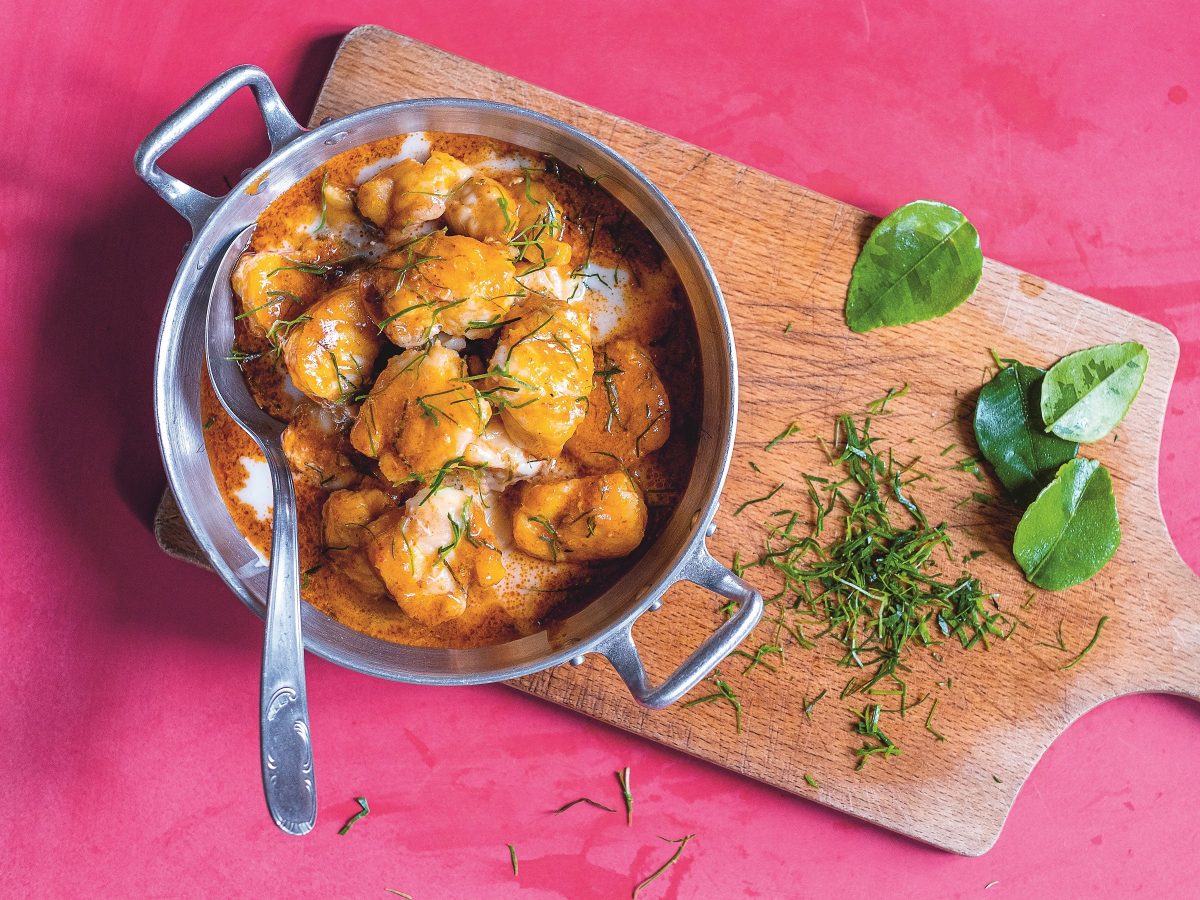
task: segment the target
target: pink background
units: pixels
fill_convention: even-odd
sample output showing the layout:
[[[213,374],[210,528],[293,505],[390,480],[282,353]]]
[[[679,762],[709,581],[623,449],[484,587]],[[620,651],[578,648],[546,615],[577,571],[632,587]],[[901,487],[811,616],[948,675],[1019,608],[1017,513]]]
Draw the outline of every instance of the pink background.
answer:
[[[16,895],[257,895],[385,897],[388,886],[418,897],[621,897],[671,851],[655,837],[697,833],[682,860],[646,897],[820,896],[847,889],[895,898],[1195,895],[1200,869],[1200,780],[1195,779],[1200,709],[1180,699],[1147,696],[1111,702],[1075,724],[1036,767],[996,848],[982,859],[958,859],[698,763],[498,686],[455,690],[390,685],[310,660],[308,671],[321,803],[317,831],[302,841],[281,836],[264,813],[258,776],[256,698],[261,626],[213,576],[161,555],[146,525],[163,483],[151,412],[151,360],[161,307],[188,230],[131,172],[133,148],[156,122],[219,70],[246,61],[265,67],[303,119],[343,32],[373,21],[880,213],[919,196],[957,204],[979,225],[987,254],[1165,323],[1181,338],[1182,360],[1166,423],[1161,478],[1166,520],[1187,561],[1200,568],[1200,492],[1193,449],[1200,434],[1200,240],[1196,235],[1200,28],[1190,3],[907,3],[767,3],[547,4],[415,2],[264,3],[115,1],[102,4],[7,4],[0,40],[3,301],[0,305],[0,552],[4,659],[0,713],[0,890]],[[254,159],[258,128],[245,98],[170,156],[169,167],[213,189]],[[628,764],[634,773],[635,827],[585,807],[556,818],[545,811],[582,794],[618,803],[612,771]],[[374,810],[344,838],[336,834],[362,793]],[[517,844],[522,875],[512,879],[504,843]]]

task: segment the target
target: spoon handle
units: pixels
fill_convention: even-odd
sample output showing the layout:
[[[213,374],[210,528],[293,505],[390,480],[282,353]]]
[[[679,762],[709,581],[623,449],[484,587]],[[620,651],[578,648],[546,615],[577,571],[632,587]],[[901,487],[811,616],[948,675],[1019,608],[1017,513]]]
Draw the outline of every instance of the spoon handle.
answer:
[[[296,499],[291,473],[278,438],[264,442],[273,487],[273,515],[270,583],[262,667],[260,725],[263,784],[268,807],[278,827],[289,834],[302,835],[313,829],[316,816],[316,797],[301,638],[300,593]]]

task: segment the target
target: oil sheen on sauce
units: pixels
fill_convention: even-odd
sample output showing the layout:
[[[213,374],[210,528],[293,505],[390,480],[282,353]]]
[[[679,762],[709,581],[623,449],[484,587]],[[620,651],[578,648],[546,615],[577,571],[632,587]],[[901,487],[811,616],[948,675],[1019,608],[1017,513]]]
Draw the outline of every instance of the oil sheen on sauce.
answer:
[[[404,157],[424,161],[432,151],[449,152],[481,175],[519,177],[551,189],[567,221],[560,239],[571,245],[573,270],[582,278],[597,358],[606,342],[627,337],[648,348],[671,402],[671,431],[665,446],[628,467],[648,502],[649,520],[644,541],[630,557],[601,563],[547,562],[524,554],[506,542],[503,508],[488,516],[501,542],[507,575],[484,602],[469,602],[465,614],[430,628],[407,616],[391,598],[368,596],[322,558],[321,510],[329,491],[310,473],[295,471],[303,599],[347,627],[381,639],[412,646],[471,647],[500,643],[541,631],[583,606],[649,548],[669,518],[689,478],[698,437],[699,363],[694,320],[677,276],[651,234],[597,182],[542,155],[488,138],[431,132],[397,136],[348,150],[319,167],[274,201],[259,217],[251,249],[287,252],[311,242],[318,221],[325,218],[325,232],[367,252],[378,237],[355,213],[331,208],[323,199],[322,186],[335,185],[348,192]],[[233,520],[252,547],[266,558],[270,548],[271,496],[265,462],[251,439],[224,413],[205,376],[201,393],[202,422],[211,469]],[[239,321],[237,350],[255,356],[242,364],[247,381],[263,409],[290,422],[301,405],[301,395],[291,386],[278,354]],[[552,478],[575,474],[566,460]]]

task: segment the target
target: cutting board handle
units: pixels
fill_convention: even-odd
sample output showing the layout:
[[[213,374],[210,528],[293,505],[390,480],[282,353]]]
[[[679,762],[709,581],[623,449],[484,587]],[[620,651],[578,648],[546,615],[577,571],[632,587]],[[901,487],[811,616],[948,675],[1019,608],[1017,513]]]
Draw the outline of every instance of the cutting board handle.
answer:
[[[1153,588],[1141,613],[1151,621],[1158,616],[1158,629],[1148,630],[1143,641],[1143,651],[1147,667],[1161,671],[1161,682],[1151,688],[1200,700],[1200,576],[1194,574],[1172,546],[1169,556],[1170,560],[1157,574],[1146,574]]]

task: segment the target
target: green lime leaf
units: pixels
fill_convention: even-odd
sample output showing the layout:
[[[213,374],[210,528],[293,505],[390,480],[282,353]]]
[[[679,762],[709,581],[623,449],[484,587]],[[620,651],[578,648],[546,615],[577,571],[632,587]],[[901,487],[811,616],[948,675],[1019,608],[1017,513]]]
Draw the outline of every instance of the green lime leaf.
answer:
[[[1003,369],[980,390],[974,418],[974,430],[980,450],[1008,491],[1019,499],[1027,499],[1048,481],[1062,464],[1076,455],[1078,444],[1047,433],[1039,410],[1039,399],[1045,370],[1015,363]]]
[[[882,326],[902,325],[943,316],[961,304],[972,294],[983,272],[978,232],[957,209],[941,203],[919,200],[900,207],[881,221],[867,240],[853,268],[845,309],[846,322],[854,332],[866,332]]]
[[[1074,353],[1063,358],[1049,370],[1043,383],[1040,404],[1042,416],[1048,429],[1062,438],[1079,442],[1094,442],[1104,437],[1124,418],[1140,389],[1148,366],[1149,354],[1145,347],[1135,341],[1103,345]]]
[[[1095,575],[1113,555],[1120,543],[1121,531],[1110,476],[1106,468],[1095,460],[1078,458],[1064,464],[1050,484],[1044,488],[1026,510],[1017,526],[1013,547],[1014,555],[1030,581],[1038,587],[1049,590],[1060,590],[1082,583]]]

